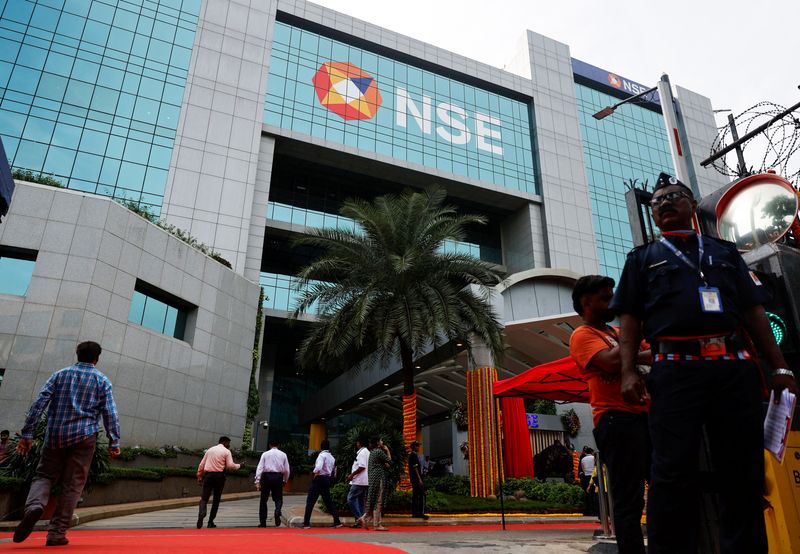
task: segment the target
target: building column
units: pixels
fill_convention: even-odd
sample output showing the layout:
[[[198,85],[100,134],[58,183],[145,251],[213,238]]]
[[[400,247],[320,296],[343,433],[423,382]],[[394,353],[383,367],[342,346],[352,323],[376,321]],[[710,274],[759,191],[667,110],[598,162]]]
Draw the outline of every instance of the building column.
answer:
[[[575,88],[570,51],[567,45],[528,30],[510,69],[532,81],[533,140],[536,155],[538,184],[543,200],[543,220],[546,231],[546,247],[549,267],[568,269],[580,274],[594,274],[599,270],[583,149],[581,137]]]
[[[254,213],[263,214],[266,208],[266,200],[256,184],[262,134],[264,101],[277,1],[265,0],[261,2],[203,2],[199,18],[161,213],[164,220],[188,232],[228,260],[238,274],[243,274],[248,256],[248,246],[252,239],[251,219]],[[263,206],[254,207],[254,202],[264,202]],[[257,254],[250,248],[250,256]]]
[[[317,451],[321,449],[321,441],[327,438],[327,432],[326,425],[324,422],[310,423],[308,449],[310,451]]]
[[[502,462],[498,447],[498,422],[496,416],[499,410],[493,395],[493,384],[497,379],[497,370],[492,367],[482,367],[467,371],[467,398],[470,487],[471,495],[475,497],[485,497],[496,494],[496,489],[502,474]]]

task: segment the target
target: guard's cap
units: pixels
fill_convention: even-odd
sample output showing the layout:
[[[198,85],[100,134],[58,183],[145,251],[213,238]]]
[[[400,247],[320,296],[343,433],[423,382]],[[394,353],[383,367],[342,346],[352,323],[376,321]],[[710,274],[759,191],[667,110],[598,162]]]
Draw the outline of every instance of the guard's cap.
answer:
[[[672,186],[679,186],[683,188],[693,197],[693,193],[691,189],[685,184],[679,180],[675,177],[668,174],[662,171],[658,177],[653,192],[654,193],[660,189],[665,187]]]

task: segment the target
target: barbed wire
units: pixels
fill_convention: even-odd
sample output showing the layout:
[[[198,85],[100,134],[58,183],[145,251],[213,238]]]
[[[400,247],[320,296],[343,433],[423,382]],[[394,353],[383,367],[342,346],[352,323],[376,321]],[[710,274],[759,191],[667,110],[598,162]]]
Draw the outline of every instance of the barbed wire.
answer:
[[[765,130],[741,145],[749,174],[765,172],[771,169],[792,183],[796,187],[800,186],[800,119],[793,113],[777,121]],[[785,107],[772,102],[765,101],[758,103],[734,117],[738,134],[740,137],[768,121],[783,111]],[[720,173],[727,176],[738,177],[738,161],[735,150],[713,162],[713,167]],[[711,147],[711,154],[715,153],[734,141],[731,135],[731,129],[727,123],[718,128],[718,133]],[[757,164],[749,165],[751,160],[757,160]]]

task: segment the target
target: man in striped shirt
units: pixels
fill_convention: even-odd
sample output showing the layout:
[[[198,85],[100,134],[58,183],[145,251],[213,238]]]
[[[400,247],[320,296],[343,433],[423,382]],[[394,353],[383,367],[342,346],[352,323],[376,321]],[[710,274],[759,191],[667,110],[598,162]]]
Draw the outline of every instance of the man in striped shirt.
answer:
[[[88,341],[78,344],[76,351],[78,362],[53,374],[44,385],[28,413],[17,448],[19,454],[26,455],[30,451],[36,426],[43,411],[49,406],[47,414],[47,430],[41,455],[26,503],[24,515],[14,534],[14,542],[22,542],[28,537],[48,502],[52,486],[58,482],[62,485],[62,491],[54,514],[49,521],[46,546],[60,546],[68,544],[66,533],[87,478],[95,449],[101,417],[109,440],[108,451],[112,458],[118,456],[120,435],[118,415],[109,379],[95,368],[103,349],[95,342]]]
[[[319,497],[322,496],[323,501],[327,510],[333,517],[333,528],[339,528],[343,526],[339,518],[336,507],[332,500],[330,492],[331,481],[335,467],[335,459],[329,451],[330,442],[326,439],[321,442],[321,451],[317,458],[313,472],[314,477],[307,498],[306,508],[304,516],[303,528],[307,529],[311,527],[310,520],[313,509]]]

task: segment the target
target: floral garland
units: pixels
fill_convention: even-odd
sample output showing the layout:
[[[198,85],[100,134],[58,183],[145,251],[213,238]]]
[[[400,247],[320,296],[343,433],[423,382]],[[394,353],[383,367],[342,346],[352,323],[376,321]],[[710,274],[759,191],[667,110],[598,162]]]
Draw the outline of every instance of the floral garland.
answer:
[[[469,445],[468,441],[464,441],[460,444],[459,448],[463,456],[464,461],[469,459]]]
[[[577,436],[579,432],[581,427],[581,423],[579,417],[574,409],[570,409],[561,415],[561,420],[568,435],[573,438]]]
[[[468,428],[468,415],[467,410],[466,403],[461,401],[457,401],[451,413],[451,417],[456,424],[458,431],[466,431]]]

